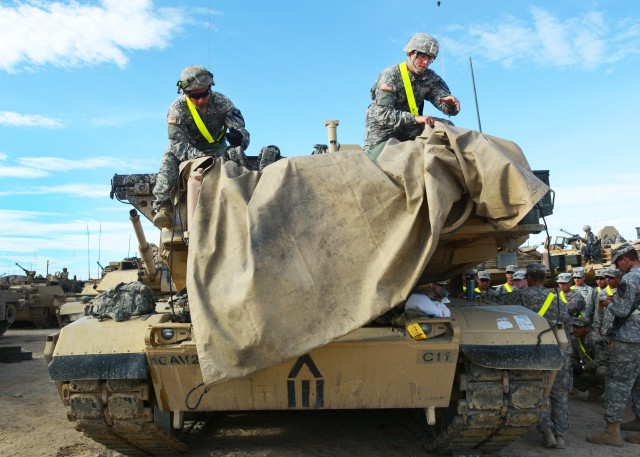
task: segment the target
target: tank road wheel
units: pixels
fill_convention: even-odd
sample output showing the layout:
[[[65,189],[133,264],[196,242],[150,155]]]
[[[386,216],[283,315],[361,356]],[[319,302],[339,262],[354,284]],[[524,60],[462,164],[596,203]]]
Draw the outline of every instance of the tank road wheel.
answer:
[[[437,412],[435,426],[427,426],[427,450],[443,454],[462,451],[477,450],[489,452],[499,450],[528,433],[532,425],[537,425],[540,421],[540,413],[549,408],[549,397],[544,395],[544,390],[549,382],[550,371],[520,370],[502,370],[485,368],[465,360],[459,366],[450,406]]]
[[[63,385],[63,399],[68,406],[67,415],[69,420],[75,423],[75,428],[93,440],[128,456],[144,456],[149,455],[160,456],[180,454],[189,450],[186,440],[201,423],[193,421],[184,421],[180,430],[173,429],[173,414],[160,411],[154,404],[155,400],[149,382],[145,380],[77,380]]]
[[[56,327],[58,326],[58,322],[57,318],[54,312],[52,315],[50,308],[46,307],[37,307],[31,306],[29,309],[29,318],[34,324],[38,329],[43,329]]]

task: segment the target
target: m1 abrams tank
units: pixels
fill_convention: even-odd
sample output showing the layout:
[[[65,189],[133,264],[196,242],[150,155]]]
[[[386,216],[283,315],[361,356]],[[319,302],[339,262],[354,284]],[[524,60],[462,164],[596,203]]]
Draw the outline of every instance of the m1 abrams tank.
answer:
[[[518,224],[548,189],[530,171],[523,157],[511,151],[506,164],[539,191],[522,197],[528,204],[507,224],[497,224],[487,217],[486,201],[476,193],[502,184],[492,181],[483,186],[466,179],[456,181],[462,197],[446,200],[451,192],[438,193],[439,188],[447,185],[444,172],[421,181],[423,170],[423,146],[447,141],[445,149],[425,149],[424,158],[435,154],[455,168],[470,157],[458,153],[451,136],[470,132],[444,126],[429,136],[409,143],[418,149],[405,164],[409,172],[390,171],[385,156],[398,165],[405,144],[388,145],[374,164],[356,148],[282,160],[267,167],[262,175],[219,159],[205,159],[187,164],[193,171],[190,180],[180,180],[188,195],[175,208],[174,227],[162,230],[159,254],[153,259],[140,223],[138,211],[150,220],[155,175],[114,175],[111,196],[135,206],[130,215],[146,267],[137,280],[157,291],[169,286],[168,310],[121,321],[83,317],[49,337],[45,351],[50,377],[55,382],[69,418],[78,430],[108,447],[128,455],[168,455],[187,451],[189,434],[196,429],[202,413],[266,410],[409,408],[424,411],[425,427],[421,434],[429,451],[441,453],[494,451],[527,433],[549,406],[549,392],[567,341],[561,324],[551,329],[544,318],[520,306],[475,306],[459,300],[450,305],[451,317],[407,317],[401,306],[416,285],[448,279],[506,249],[513,249],[544,227],[536,221]],[[394,214],[414,212],[412,180],[429,189],[430,206],[415,210],[434,223],[411,219],[409,234],[428,232],[420,243],[391,224],[401,217]],[[354,209],[373,199],[374,216],[344,213],[342,204],[354,195]],[[366,277],[377,274],[373,262],[359,263],[361,259],[381,253],[383,277],[370,287]],[[283,192],[268,209],[263,206],[273,180]],[[229,306],[230,298],[239,295],[241,304],[258,307],[242,312]],[[268,281],[261,297],[251,292],[260,278]],[[320,178],[321,185],[303,187],[300,179]],[[356,223],[356,238],[337,244]],[[369,175],[392,191],[385,193],[370,183]],[[498,217],[502,206],[512,208],[506,200],[488,212]],[[206,314],[209,305],[223,313],[210,320]],[[504,140],[480,135],[484,143],[502,144]],[[327,204],[331,211],[320,218],[317,205]],[[368,237],[375,239],[376,249],[360,243]],[[293,306],[284,314],[281,307],[293,297]],[[199,260],[224,262],[216,266],[198,264]],[[385,243],[411,239],[409,246]],[[284,237],[284,249],[276,248],[277,237]],[[237,343],[240,349],[226,351],[228,342]],[[396,192],[411,198],[393,201]],[[275,227],[260,226],[260,221],[279,224]],[[483,151],[485,162],[493,162],[487,150]],[[220,364],[211,363],[211,355],[220,357]],[[507,180],[512,195],[515,178]],[[317,307],[330,310],[319,317]],[[254,211],[266,211],[255,221]],[[218,293],[210,293],[207,285],[214,285]],[[242,264],[238,270],[232,262],[239,259]],[[206,338],[220,337],[214,345]],[[202,233],[214,225],[214,233]]]

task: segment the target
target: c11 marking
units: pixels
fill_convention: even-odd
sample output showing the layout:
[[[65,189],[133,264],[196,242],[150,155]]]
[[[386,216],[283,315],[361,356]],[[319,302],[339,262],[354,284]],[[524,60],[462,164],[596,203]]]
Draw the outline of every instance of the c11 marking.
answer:
[[[447,363],[453,360],[452,358],[451,351],[421,351],[420,353],[419,360],[424,363]]]

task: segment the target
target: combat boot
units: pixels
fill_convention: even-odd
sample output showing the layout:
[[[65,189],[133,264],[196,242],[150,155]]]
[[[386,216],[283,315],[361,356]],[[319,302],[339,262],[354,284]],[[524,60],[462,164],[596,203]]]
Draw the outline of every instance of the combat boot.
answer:
[[[550,429],[547,429],[543,430],[543,436],[544,446],[547,448],[556,448],[557,446],[557,442],[552,430]]]
[[[622,443],[620,431],[620,423],[607,423],[607,427],[603,433],[591,435],[587,435],[586,440],[591,443],[598,444],[604,444],[618,447],[622,447]]]
[[[634,420],[627,422],[621,424],[621,430],[628,431],[636,431],[640,432],[640,417],[636,416]]]
[[[162,205],[156,212],[153,219],[153,225],[160,229],[172,227],[173,223],[173,212],[171,207],[166,205]]]
[[[556,448],[559,449],[565,449],[565,446],[564,437],[559,435],[557,436],[555,436],[556,444]]]

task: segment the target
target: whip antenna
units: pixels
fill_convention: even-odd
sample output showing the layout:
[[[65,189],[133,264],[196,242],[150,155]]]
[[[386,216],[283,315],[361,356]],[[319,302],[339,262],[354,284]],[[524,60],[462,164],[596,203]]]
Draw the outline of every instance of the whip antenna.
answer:
[[[474,76],[472,61],[471,57],[469,57],[469,60],[471,73],[473,89],[475,101],[477,117],[478,121],[478,128],[480,133],[482,133],[478,101]]]

